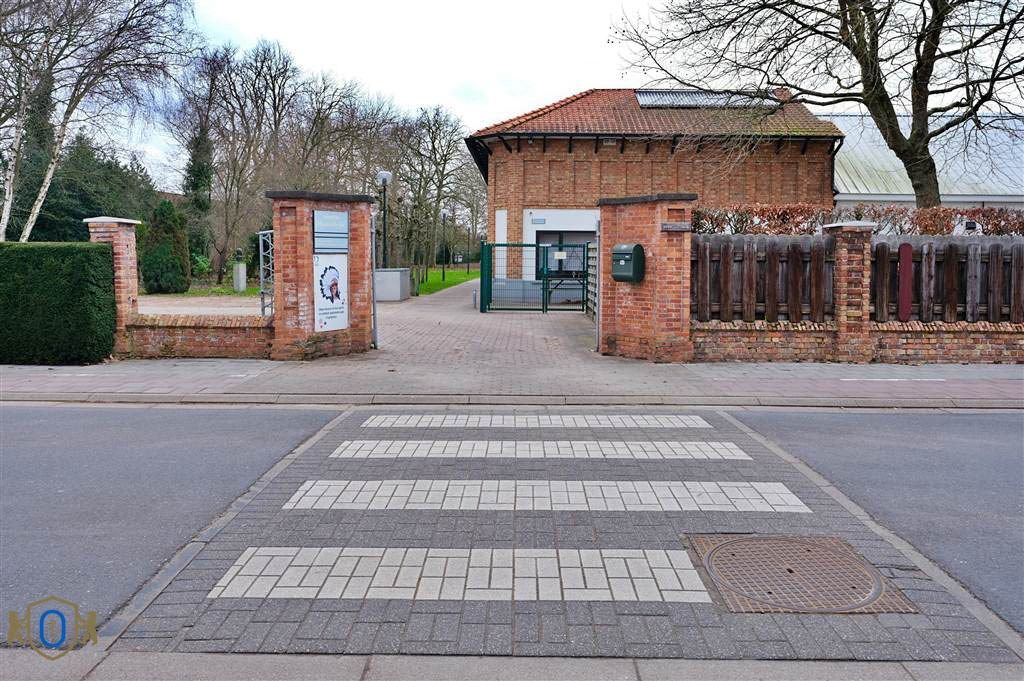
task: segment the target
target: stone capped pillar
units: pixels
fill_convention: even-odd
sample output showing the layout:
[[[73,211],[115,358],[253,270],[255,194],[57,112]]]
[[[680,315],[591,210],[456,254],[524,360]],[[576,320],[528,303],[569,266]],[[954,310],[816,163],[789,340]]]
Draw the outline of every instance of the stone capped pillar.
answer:
[[[837,330],[835,356],[835,361],[868,362],[873,358],[873,343],[870,333],[870,302],[871,238],[875,224],[862,222],[827,224],[822,230],[835,237],[834,306]]]
[[[690,361],[693,357],[693,345],[690,332],[690,261],[692,234],[690,225],[696,193],[665,193],[655,195],[600,199],[600,261],[599,302],[600,310],[599,351],[605,354],[667,362]],[[618,243],[639,243],[644,247],[646,262],[645,274],[641,283],[617,282],[611,278],[611,248]]]
[[[304,359],[366,351],[372,346],[372,257],[371,210],[375,199],[368,195],[353,195],[300,191],[267,191],[266,196],[272,200],[274,251],[274,331],[271,352],[271,359]],[[318,292],[318,285],[314,280],[314,253],[313,212],[320,211],[347,211],[349,230],[348,255],[348,329],[317,332],[315,328],[315,296]]]
[[[101,216],[82,220],[87,224],[91,242],[110,243],[112,247],[116,314],[115,323],[115,352],[127,351],[126,325],[138,314],[138,268],[136,242],[136,226],[141,222],[123,218]]]

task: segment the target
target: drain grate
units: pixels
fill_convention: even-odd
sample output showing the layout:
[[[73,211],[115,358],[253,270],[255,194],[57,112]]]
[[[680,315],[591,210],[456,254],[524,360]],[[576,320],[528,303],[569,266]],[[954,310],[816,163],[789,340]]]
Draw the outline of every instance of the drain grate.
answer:
[[[845,542],[836,538],[738,535],[696,535],[689,537],[708,575],[717,587],[729,610],[733,612],[880,613],[910,613],[917,612],[911,602],[885,579],[875,568],[867,563]]]

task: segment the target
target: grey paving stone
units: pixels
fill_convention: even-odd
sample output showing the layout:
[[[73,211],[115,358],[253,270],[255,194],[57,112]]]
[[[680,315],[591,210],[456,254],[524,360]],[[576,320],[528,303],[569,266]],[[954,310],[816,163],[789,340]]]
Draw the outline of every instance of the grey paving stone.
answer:
[[[509,624],[489,624],[486,628],[486,638],[484,650],[485,654],[492,655],[506,655],[511,654],[513,640],[512,642],[513,627]]]
[[[435,641],[443,641],[448,642],[453,641],[457,641],[459,637],[459,627],[460,619],[458,615],[454,614],[440,614],[435,617],[434,622],[434,626],[431,638]]]
[[[233,650],[275,649],[290,652],[509,655],[666,655],[699,658],[986,659],[1005,649],[947,593],[788,464],[712,412],[699,412],[713,424],[716,438],[735,442],[752,457],[749,461],[640,460],[464,459],[333,459],[328,456],[343,440],[368,438],[441,439],[495,438],[494,433],[461,429],[378,429],[371,437],[359,426],[374,409],[357,410],[297,459],[238,514],[140,617],[132,635],[175,641],[180,650],[228,645]],[[206,593],[247,546],[359,546],[461,548],[685,548],[690,533],[731,532],[826,535],[844,537],[893,577],[921,609],[921,615],[756,615],[728,613],[718,604],[640,602],[508,601],[206,598]],[[814,511],[809,514],[697,512],[397,511],[379,509],[284,511],[281,507],[307,479],[701,480],[782,481]],[[710,439],[693,428],[654,433],[642,430],[550,429],[507,429],[501,439]],[[396,404],[387,413],[402,412]]]
[[[250,622],[236,639],[235,644],[231,649],[235,652],[257,652],[262,643],[274,625],[269,622]]]
[[[324,631],[331,619],[333,613],[320,611],[314,611],[307,613],[305,618],[296,630],[295,635],[297,638],[310,639],[314,639],[322,637]]]

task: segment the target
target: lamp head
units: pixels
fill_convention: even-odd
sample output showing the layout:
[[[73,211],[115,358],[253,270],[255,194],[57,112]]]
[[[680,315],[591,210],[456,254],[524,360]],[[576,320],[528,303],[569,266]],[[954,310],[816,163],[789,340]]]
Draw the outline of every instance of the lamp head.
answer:
[[[378,186],[383,188],[387,187],[392,181],[392,172],[384,170],[379,170],[376,176]]]

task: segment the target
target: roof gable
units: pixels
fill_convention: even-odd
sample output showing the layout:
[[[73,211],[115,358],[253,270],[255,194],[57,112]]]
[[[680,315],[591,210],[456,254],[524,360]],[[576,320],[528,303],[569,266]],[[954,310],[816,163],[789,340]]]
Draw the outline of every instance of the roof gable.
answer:
[[[787,103],[778,108],[767,109],[760,106],[738,106],[710,93],[692,97],[693,105],[641,106],[635,89],[591,89],[475,132],[472,136],[477,138],[505,134],[547,134],[661,136],[688,135],[700,136],[841,137],[842,133],[833,125],[816,117],[804,105]],[[671,98],[666,90],[650,90],[643,93],[659,93],[661,99]],[[655,102],[659,97],[649,96]]]

